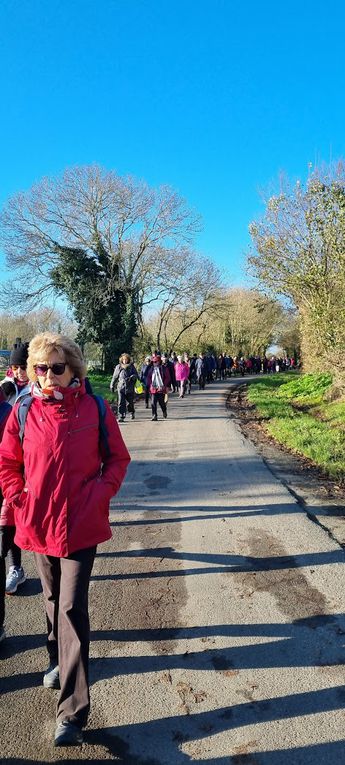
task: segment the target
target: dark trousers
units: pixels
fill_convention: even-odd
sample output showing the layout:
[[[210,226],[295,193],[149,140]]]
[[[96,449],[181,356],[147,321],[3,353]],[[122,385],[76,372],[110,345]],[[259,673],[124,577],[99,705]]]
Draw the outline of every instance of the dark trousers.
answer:
[[[5,559],[8,556],[10,566],[21,566],[21,550],[14,542],[15,530],[15,526],[0,526],[0,627],[2,627],[4,623],[5,613],[5,599],[6,577],[6,570]]]
[[[36,566],[41,580],[45,605],[48,632],[47,645],[50,661],[59,667],[61,689],[57,707],[57,722],[68,720],[82,728],[86,724],[90,705],[88,674],[89,646],[90,628],[88,610],[88,591],[90,578],[97,547],[93,547],[74,552],[66,558],[58,558],[35,553]]]
[[[157,404],[159,403],[161,409],[164,415],[167,411],[167,407],[166,404],[164,400],[165,394],[162,392],[151,393],[151,402],[152,414],[153,416],[157,416]]]
[[[119,389],[118,392],[118,414],[125,416],[128,408],[128,413],[134,413],[134,390],[125,392],[125,389]]]

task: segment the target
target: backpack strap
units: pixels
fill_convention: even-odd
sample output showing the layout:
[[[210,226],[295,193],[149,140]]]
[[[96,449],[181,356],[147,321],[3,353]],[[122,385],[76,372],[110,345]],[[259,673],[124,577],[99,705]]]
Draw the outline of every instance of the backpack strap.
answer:
[[[8,416],[12,408],[11,404],[10,404],[6,401],[2,401],[0,405],[0,424],[2,423],[4,419]]]
[[[23,442],[25,425],[28,412],[33,400],[32,394],[28,394],[19,399],[17,411],[17,415],[19,426],[19,436],[21,443]]]
[[[84,380],[85,389],[86,393],[93,395],[92,387],[90,381],[88,377],[85,377]]]
[[[111,452],[110,451],[108,436],[108,431],[105,423],[106,409],[105,403],[103,398],[97,394],[91,393],[92,397],[95,401],[97,405],[99,417],[99,438],[100,444],[104,449],[107,457],[110,457]]]

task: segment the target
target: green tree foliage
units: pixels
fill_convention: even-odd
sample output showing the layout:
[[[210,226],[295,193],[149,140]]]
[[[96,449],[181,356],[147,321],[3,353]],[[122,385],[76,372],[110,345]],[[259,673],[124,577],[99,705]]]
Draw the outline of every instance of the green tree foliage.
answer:
[[[304,187],[299,181],[293,187],[283,182],[280,194],[269,197],[263,217],[250,225],[250,231],[255,247],[249,258],[250,269],[262,286],[274,294],[286,296],[299,310],[303,360],[305,368],[316,371],[331,367],[341,378],[343,374],[343,357],[345,346],[345,165],[340,163],[335,167],[322,168],[311,173]]]

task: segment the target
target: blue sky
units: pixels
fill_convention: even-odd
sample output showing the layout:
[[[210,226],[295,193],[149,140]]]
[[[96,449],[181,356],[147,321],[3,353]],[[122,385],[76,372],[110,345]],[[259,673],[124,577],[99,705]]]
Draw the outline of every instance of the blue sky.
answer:
[[[246,284],[247,278],[242,267],[243,254],[249,242],[248,223],[260,213],[259,189],[268,185],[283,169],[290,177],[305,177],[308,164],[345,156],[345,129],[343,31],[345,27],[345,10],[342,2],[238,2],[231,0],[31,0],[2,0],[0,7],[0,64],[2,97],[0,106],[1,166],[0,204],[11,194],[24,189],[45,175],[54,175],[70,165],[97,162],[122,174],[131,173],[152,185],[169,184],[176,188],[203,217],[203,231],[196,240],[198,249],[229,270],[234,283]]]

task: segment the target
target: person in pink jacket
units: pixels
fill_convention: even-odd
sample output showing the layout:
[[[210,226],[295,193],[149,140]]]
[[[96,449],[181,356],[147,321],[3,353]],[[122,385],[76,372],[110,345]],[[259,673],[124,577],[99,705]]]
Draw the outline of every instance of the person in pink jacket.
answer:
[[[100,416],[97,401],[86,391],[84,382],[86,371],[81,352],[75,342],[61,334],[45,333],[35,336],[29,345],[28,376],[33,382],[23,437],[21,435],[19,408],[22,404],[16,404],[8,418],[0,447],[0,484],[7,503],[14,509],[16,530],[15,541],[22,549],[33,551],[42,585],[48,628],[47,646],[50,662],[43,678],[45,688],[60,688],[57,710],[55,746],[80,744],[83,740],[82,729],[86,724],[90,705],[88,674],[89,637],[88,588],[97,546],[111,537],[109,521],[109,503],[122,484],[130,458],[115,418],[108,404],[104,402],[104,423],[107,433],[107,445],[100,439]]]
[[[179,398],[183,398],[185,394],[190,371],[190,368],[188,363],[182,360],[182,355],[177,355],[177,361],[175,365],[175,374],[176,380],[179,384]]]

